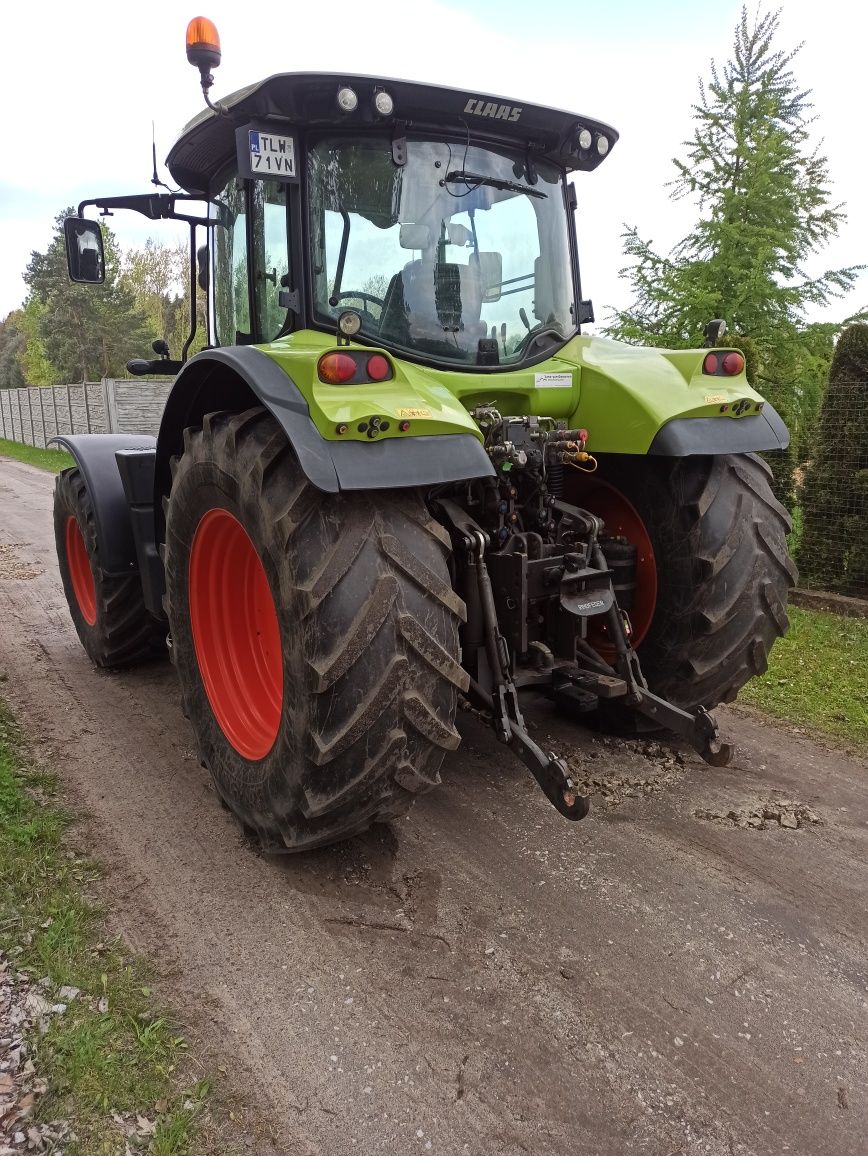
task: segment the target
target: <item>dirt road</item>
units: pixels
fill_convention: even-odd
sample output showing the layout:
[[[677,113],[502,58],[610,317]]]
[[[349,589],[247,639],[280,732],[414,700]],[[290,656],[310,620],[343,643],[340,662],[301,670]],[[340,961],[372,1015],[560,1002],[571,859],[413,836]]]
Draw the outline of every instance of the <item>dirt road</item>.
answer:
[[[168,663],[121,675],[95,672],[75,638],[56,571],[50,516],[52,478],[29,467],[3,460],[0,464],[0,670],[9,677],[2,687],[93,819],[121,927],[134,945],[153,953],[202,1041],[227,1057],[231,1076],[279,1131],[278,1150],[286,1156],[362,1153],[583,1154],[590,1156],[775,1153],[846,1156],[867,1151],[866,941],[868,874],[868,776],[863,765],[741,715],[724,718],[739,744],[733,767],[707,769],[688,753],[683,765],[650,747],[601,741],[558,722],[543,705],[533,713],[538,729],[615,792],[577,826],[560,819],[524,771],[471,717],[463,720],[464,743],[446,765],[443,788],[419,802],[409,818],[340,847],[296,858],[266,859],[245,843],[199,768]]]

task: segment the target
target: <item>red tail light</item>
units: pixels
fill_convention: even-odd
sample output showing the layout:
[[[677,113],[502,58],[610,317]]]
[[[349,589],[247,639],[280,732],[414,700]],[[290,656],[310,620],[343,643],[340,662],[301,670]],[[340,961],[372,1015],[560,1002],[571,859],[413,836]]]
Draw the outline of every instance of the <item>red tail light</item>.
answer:
[[[733,376],[741,373],[745,365],[745,361],[743,355],[739,352],[732,351],[724,355],[722,365],[724,373]]]
[[[342,384],[348,382],[355,376],[357,369],[355,360],[347,354],[335,352],[330,352],[321,357],[318,363],[318,377],[324,382],[332,384]]]
[[[374,354],[368,359],[366,368],[368,376],[374,381],[382,381],[390,376],[391,368],[389,363],[385,357],[379,354]]]
[[[730,351],[725,353],[710,352],[706,355],[703,362],[703,372],[708,375],[723,376],[734,376],[740,374],[745,369],[745,360],[743,354],[737,351]]]

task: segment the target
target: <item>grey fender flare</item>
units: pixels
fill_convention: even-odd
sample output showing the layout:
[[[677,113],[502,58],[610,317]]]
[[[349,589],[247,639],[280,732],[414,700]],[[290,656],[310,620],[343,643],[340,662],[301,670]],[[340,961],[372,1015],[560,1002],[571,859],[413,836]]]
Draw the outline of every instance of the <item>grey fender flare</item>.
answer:
[[[457,482],[494,475],[494,469],[480,441],[472,434],[423,435],[366,442],[355,441],[335,442],[323,439],[312,420],[306,400],[290,377],[274,360],[251,345],[208,349],[192,358],[178,374],[166,403],[157,444],[155,484],[155,511],[170,487],[170,457],[182,451],[184,427],[200,423],[205,413],[228,407],[221,394],[220,372],[229,369],[245,386],[249,404],[263,404],[283,428],[303,472],[313,486],[326,493],[359,490],[407,488]]]
[[[96,434],[62,434],[50,439],[49,444],[56,443],[71,452],[82,474],[93,506],[101,568],[110,576],[121,576],[137,573],[139,568],[130,515],[130,510],[116,456],[119,451],[153,456],[157,440],[146,435]]]
[[[771,404],[766,401],[760,414],[733,419],[723,417],[674,419],[662,426],[654,438],[647,452],[649,455],[675,457],[694,455],[711,455],[781,450],[788,448],[790,439],[789,432],[783,420]]]

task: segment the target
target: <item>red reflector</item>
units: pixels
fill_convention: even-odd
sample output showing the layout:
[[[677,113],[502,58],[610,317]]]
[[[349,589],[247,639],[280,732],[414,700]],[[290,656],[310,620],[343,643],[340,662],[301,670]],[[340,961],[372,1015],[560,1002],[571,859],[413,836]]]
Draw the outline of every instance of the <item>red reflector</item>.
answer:
[[[389,362],[383,355],[375,354],[370,357],[367,362],[367,375],[374,381],[381,381],[385,379],[390,375],[391,369]]]
[[[743,371],[745,363],[743,355],[738,352],[729,352],[723,358],[723,370],[728,375],[737,375]]]
[[[717,355],[713,353],[706,354],[703,364],[703,373],[714,375],[718,370],[718,359]]]
[[[332,352],[321,357],[318,364],[318,373],[320,380],[333,384],[345,383],[353,378],[356,373],[356,364],[353,358],[347,354]]]

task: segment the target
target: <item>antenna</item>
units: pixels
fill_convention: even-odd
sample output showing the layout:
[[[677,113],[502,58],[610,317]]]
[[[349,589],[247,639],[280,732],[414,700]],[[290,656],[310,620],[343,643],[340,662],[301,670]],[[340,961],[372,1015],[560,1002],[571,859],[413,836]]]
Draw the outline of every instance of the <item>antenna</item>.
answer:
[[[160,180],[158,176],[155,137],[155,129],[154,122],[152,119],[152,156],[153,174],[150,182],[155,186],[167,189],[167,191],[172,192],[171,188],[164,182]]]

